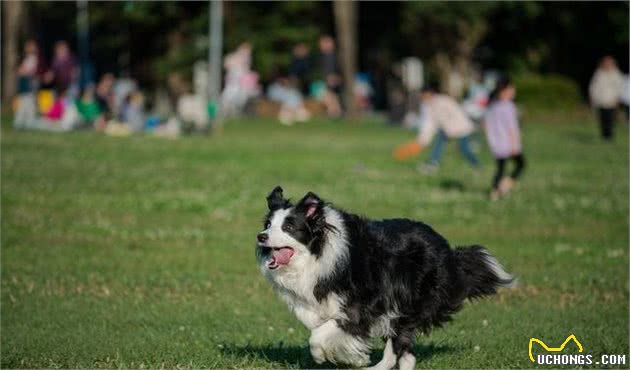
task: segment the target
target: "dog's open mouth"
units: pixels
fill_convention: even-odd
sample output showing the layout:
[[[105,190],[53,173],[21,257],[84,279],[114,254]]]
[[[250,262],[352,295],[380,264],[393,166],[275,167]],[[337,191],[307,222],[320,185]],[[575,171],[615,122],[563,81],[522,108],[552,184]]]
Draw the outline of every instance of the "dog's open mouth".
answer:
[[[293,248],[289,247],[271,247],[272,253],[271,257],[267,263],[267,267],[272,270],[284,265],[288,264],[294,253]]]

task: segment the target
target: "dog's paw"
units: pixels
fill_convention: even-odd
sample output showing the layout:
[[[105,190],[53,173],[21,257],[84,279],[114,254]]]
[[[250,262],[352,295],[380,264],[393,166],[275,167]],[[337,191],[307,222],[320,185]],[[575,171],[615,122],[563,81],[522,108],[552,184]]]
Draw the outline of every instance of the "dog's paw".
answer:
[[[370,360],[369,356],[365,355],[366,356],[358,356],[349,360],[347,363],[351,365],[356,368],[364,368],[370,364]]]
[[[322,364],[326,361],[325,354],[325,353],[321,347],[317,345],[312,345],[310,346],[310,350],[313,360],[318,364]]]

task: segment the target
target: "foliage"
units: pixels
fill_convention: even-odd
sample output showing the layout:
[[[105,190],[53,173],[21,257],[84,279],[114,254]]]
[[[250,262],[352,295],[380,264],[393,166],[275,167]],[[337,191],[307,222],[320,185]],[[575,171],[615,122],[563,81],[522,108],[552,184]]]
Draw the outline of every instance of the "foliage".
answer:
[[[360,126],[321,121],[289,128],[263,121],[229,123],[222,137],[192,137],[171,141],[148,137],[113,138],[87,132],[59,135],[2,129],[1,308],[1,368],[316,368],[308,353],[308,333],[271,290],[254,263],[253,243],[266,207],[264,197],[274,185],[282,184],[288,196],[296,198],[311,190],[343,207],[371,217],[407,217],[424,220],[449,238],[453,245],[484,243],[520,280],[517,289],[503,291],[496,297],[467,304],[450,325],[418,338],[419,368],[531,368],[526,345],[532,336],[557,345],[572,332],[583,342],[585,353],[626,353],[628,346],[628,163],[627,126],[621,127],[616,144],[600,143],[593,121],[566,121],[564,125],[527,124],[523,130],[528,167],[514,195],[501,202],[489,203],[486,195],[494,165],[487,151],[482,151],[483,168],[473,173],[459,157],[456,145],[449,146],[439,174],[428,177],[417,173],[413,162],[400,163],[390,160],[390,149],[413,134],[368,122]]]
[[[584,95],[589,81],[598,61],[603,55],[611,54],[617,58],[622,69],[628,71],[628,41],[629,2],[502,2],[491,18],[491,30],[482,42],[478,54],[479,62],[487,66],[514,72],[553,73],[566,75],[578,82]]]
[[[486,68],[500,69],[512,73],[550,73],[566,75],[577,81],[584,91],[597,60],[606,53],[616,55],[623,69],[628,69],[628,2],[407,2],[373,3],[359,3],[359,23],[372,25],[359,29],[359,53],[363,70],[374,72],[375,64],[368,56],[389,54],[393,60],[414,54],[426,60],[435,60],[437,55],[447,55],[448,67],[458,68],[457,64],[475,62]],[[123,2],[89,2],[92,54],[99,73],[107,71],[128,72],[146,85],[153,86],[167,78],[167,74],[174,71],[189,75],[194,62],[207,56],[208,6],[207,2],[149,2],[128,0]],[[225,2],[225,52],[229,52],[246,39],[254,44],[254,67],[265,79],[288,64],[291,48],[296,42],[305,41],[315,48],[317,35],[335,30],[330,2],[293,1],[289,2]],[[76,7],[75,2],[27,2],[29,20],[23,23],[27,34],[38,36],[49,55],[51,46],[57,39],[67,39],[74,42]]]
[[[316,43],[319,35],[326,32],[326,22],[321,21],[328,9],[315,2],[307,1],[301,2],[291,1],[289,2],[272,2],[263,6],[257,3],[238,3],[232,5],[232,11],[226,21],[226,51],[229,52],[245,41],[251,42],[254,48],[253,61],[255,68],[263,78],[268,79],[279,69],[288,67],[291,57],[291,50],[296,43],[304,42],[310,45],[312,52],[317,53]],[[332,17],[331,13],[328,17]]]
[[[403,12],[401,30],[408,37],[415,37],[422,41],[414,45],[423,55],[432,55],[437,52],[444,51],[451,55],[460,54],[462,48],[469,48],[473,49],[487,31],[488,27],[487,17],[493,9],[497,7],[498,3],[488,2],[478,2],[473,5],[463,2],[407,2]]]
[[[462,76],[469,76],[474,51],[489,29],[487,17],[499,3],[491,2],[480,2],[473,5],[463,2],[407,2],[403,12],[401,30],[408,38],[418,37],[421,41],[414,44],[414,51],[426,60],[431,61],[430,68],[438,77],[444,90],[452,94],[459,95],[462,91],[450,91],[447,82],[451,73],[455,72]]]
[[[574,81],[564,76],[551,74],[552,75],[542,75],[529,73],[525,74],[516,75],[514,81],[517,91],[517,102],[527,108],[533,108],[547,110],[573,110],[577,108],[582,104],[582,100],[578,84]]]

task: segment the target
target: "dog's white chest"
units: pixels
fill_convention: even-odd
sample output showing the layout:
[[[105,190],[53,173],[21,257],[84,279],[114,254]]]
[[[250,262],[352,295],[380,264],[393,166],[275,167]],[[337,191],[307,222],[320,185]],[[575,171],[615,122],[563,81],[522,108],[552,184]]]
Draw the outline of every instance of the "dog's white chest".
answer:
[[[331,294],[326,298],[319,302],[313,297],[305,298],[296,296],[296,295],[286,291],[280,291],[279,294],[287,304],[289,308],[304,325],[311,330],[322,325],[326,321],[333,319],[343,318],[344,316],[341,310],[343,303],[341,298],[335,294]]]

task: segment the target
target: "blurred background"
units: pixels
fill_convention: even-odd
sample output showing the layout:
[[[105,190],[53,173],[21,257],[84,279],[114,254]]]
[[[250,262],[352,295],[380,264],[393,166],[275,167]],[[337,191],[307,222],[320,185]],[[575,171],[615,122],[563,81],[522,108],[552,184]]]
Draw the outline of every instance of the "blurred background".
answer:
[[[572,332],[584,346],[584,353],[629,355],[628,110],[629,2],[356,2],[84,1],[2,1],[2,63],[0,273],[0,368],[329,368],[312,362],[308,346],[309,333],[276,297],[260,273],[254,257],[255,238],[266,210],[265,196],[278,184],[289,198],[299,199],[310,190],[339,207],[376,219],[398,217],[422,220],[444,235],[452,245],[484,244],[519,280],[519,285],[492,298],[467,304],[451,324],[419,339],[415,350],[420,368],[539,368],[527,355],[530,337],[556,347]],[[371,361],[380,360],[380,342]]]
[[[602,56],[614,56],[621,72],[628,73],[628,4],[624,2],[499,2],[495,3],[385,2],[223,2],[214,8],[207,2],[8,2],[3,5],[3,106],[17,108],[16,94],[33,88],[24,78],[18,87],[18,78],[34,73],[19,70],[29,46],[37,50],[36,87],[46,91],[38,97],[38,113],[47,116],[57,96],[68,93],[72,99],[89,101],[94,93],[100,109],[80,114],[62,127],[93,125],[98,111],[106,112],[105,122],[95,122],[103,130],[109,120],[131,124],[131,131],[149,130],[175,116],[180,125],[193,122],[202,129],[219,113],[219,96],[223,95],[222,115],[276,116],[283,106],[300,107],[306,98],[305,110],[286,108],[281,121],[305,120],[309,115],[325,113],[331,116],[385,111],[390,123],[403,124],[406,113],[415,107],[413,92],[430,83],[459,100],[467,99],[471,112],[499,74],[510,74],[518,86],[521,104],[551,109],[588,102],[588,84]],[[59,47],[69,49],[69,63],[56,56]],[[62,113],[57,111],[48,118],[61,119]],[[332,88],[334,94],[323,94],[326,87]]]

